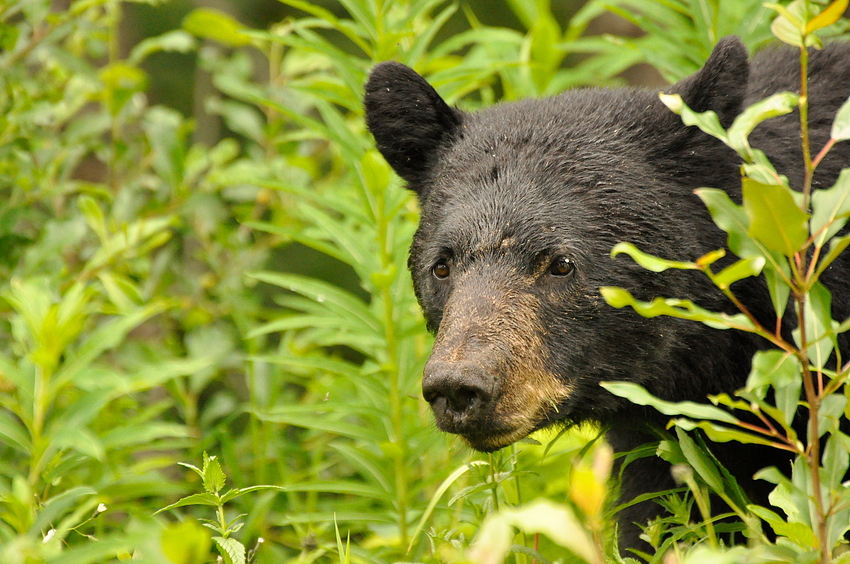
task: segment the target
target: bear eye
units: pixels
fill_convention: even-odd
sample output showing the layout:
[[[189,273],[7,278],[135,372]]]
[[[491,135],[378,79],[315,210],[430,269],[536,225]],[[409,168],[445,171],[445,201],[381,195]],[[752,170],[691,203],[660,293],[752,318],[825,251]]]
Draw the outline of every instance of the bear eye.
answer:
[[[441,259],[440,261],[435,264],[432,268],[432,272],[435,278],[442,280],[447,278],[450,274],[450,268],[448,264],[445,260]]]
[[[566,276],[571,274],[574,270],[574,266],[571,260],[566,257],[562,256],[556,258],[551,264],[549,268],[549,273],[554,276]]]

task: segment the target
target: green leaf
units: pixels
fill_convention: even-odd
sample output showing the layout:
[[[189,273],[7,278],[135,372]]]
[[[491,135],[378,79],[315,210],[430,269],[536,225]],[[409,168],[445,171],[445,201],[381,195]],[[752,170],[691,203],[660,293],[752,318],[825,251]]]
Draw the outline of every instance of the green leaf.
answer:
[[[751,370],[747,380],[746,389],[751,390],[769,386],[780,388],[788,385],[799,379],[802,370],[799,361],[796,356],[781,350],[772,349],[772,350],[759,351],[754,355]]]
[[[184,19],[182,25],[183,29],[196,36],[214,40],[231,47],[237,47],[247,45],[251,43],[250,37],[241,32],[246,28],[231,16],[220,10],[209,8],[197,8],[188,14]]]
[[[803,325],[806,331],[806,350],[810,363],[820,370],[825,366],[836,344],[832,324],[831,295],[828,289],[818,281],[808,292],[805,299],[806,313]],[[793,332],[794,340],[800,347],[802,335],[798,326]]]
[[[749,220],[743,207],[734,203],[724,190],[709,188],[701,188],[694,191],[707,207],[716,225],[728,234],[728,245],[730,250],[740,257],[745,258],[762,255],[757,243],[748,236],[749,226]]]
[[[806,28],[806,3],[802,0],[795,0],[786,7],[778,4],[766,3],[765,6],[774,10],[779,13],[771,25],[771,31],[780,40],[790,45],[803,48],[804,44],[803,38]]]
[[[844,235],[844,236],[833,238],[830,244],[830,249],[819,261],[815,276],[815,279],[819,278],[825,269],[837,258],[839,257],[850,244],[850,235]]]
[[[440,485],[432,496],[417,526],[413,532],[408,548],[409,553],[415,542],[437,504],[452,484],[459,478],[474,466],[487,465],[486,461],[473,461],[458,468],[447,477]]]
[[[839,110],[833,123],[831,130],[831,137],[839,141],[850,140],[850,97],[842,105]]]
[[[728,136],[726,131],[722,126],[716,113],[712,111],[699,113],[692,110],[685,104],[680,95],[659,93],[659,99],[672,111],[681,117],[684,124],[690,126],[696,126],[704,132],[728,144]]]
[[[209,456],[204,451],[203,470],[203,483],[205,491],[212,493],[217,493],[225,486],[226,477],[218,461],[216,456]]]
[[[775,390],[775,404],[784,418],[779,423],[787,427],[793,421],[798,407],[802,382],[801,378],[802,368],[797,357],[779,350],[769,350],[765,351],[759,351],[754,355],[751,369],[746,386],[746,390],[753,391],[759,398],[765,398],[768,386],[772,386]]]
[[[676,419],[672,422],[677,426],[689,431],[699,428],[703,430],[708,438],[714,442],[729,442],[733,441],[745,444],[756,444],[774,447],[777,447],[777,444],[762,436],[729,427],[718,425],[709,421],[700,421],[696,422],[689,419]]]
[[[163,302],[154,302],[145,306],[101,324],[95,329],[89,333],[81,345],[68,358],[57,372],[51,384],[51,393],[54,393],[84,373],[98,357],[107,351],[119,345],[130,331],[151,317],[165,310],[168,305]]]
[[[116,117],[131,99],[135,93],[143,91],[147,86],[147,75],[139,68],[120,62],[114,62],[100,70],[99,77],[104,86],[101,95],[111,114]]]
[[[219,500],[215,494],[209,493],[201,493],[187,496],[174,503],[160,509],[155,512],[154,515],[162,512],[181,507],[193,505],[200,505],[218,507],[220,504]]]
[[[604,382],[600,385],[614,395],[625,398],[635,404],[653,407],[662,414],[672,416],[683,416],[703,420],[715,420],[733,424],[737,422],[736,418],[728,412],[711,405],[692,402],[670,402],[654,397],[644,388],[636,383],[628,382]]]
[[[850,437],[837,429],[827,438],[822,457],[823,469],[821,473],[821,479],[826,488],[833,490],[839,488],[850,466]]]
[[[292,488],[270,485],[258,485],[239,489],[233,489],[221,496],[220,503],[223,504],[248,493],[259,491],[274,491],[278,492],[293,491],[310,491],[306,489]],[[342,488],[334,488],[336,482],[327,482],[327,489],[318,489],[315,491],[323,491],[347,493],[357,495],[367,495],[370,493],[381,493],[379,492],[373,492],[365,486],[358,488],[354,487],[349,490],[345,490]]]
[[[725,492],[725,487],[721,473],[709,455],[690,437],[685,432],[681,427],[677,427],[676,431],[679,443],[683,454],[690,465],[707,485],[712,488],[715,492],[721,493]]]
[[[727,289],[733,283],[745,278],[756,276],[760,274],[766,262],[764,257],[760,256],[756,256],[737,261],[712,277],[714,282],[720,289]]]
[[[641,316],[650,318],[662,315],[702,322],[710,327],[718,329],[728,329],[732,328],[751,332],[757,330],[751,321],[743,314],[730,315],[722,313],[711,312],[700,307],[688,300],[656,298],[650,302],[644,302],[637,300],[625,289],[613,287],[603,287],[599,290],[607,304],[618,308],[630,306]]]
[[[789,92],[782,92],[771,96],[748,107],[736,117],[732,125],[727,132],[727,144],[736,151],[749,162],[755,161],[748,139],[750,133],[761,123],[770,118],[790,113],[799,103],[799,95]]]
[[[785,537],[799,545],[808,548],[818,545],[814,533],[810,527],[802,523],[790,523],[781,518],[778,514],[764,507],[754,505],[750,505],[746,508],[752,513],[767,523],[773,530],[776,535]]]
[[[196,42],[193,36],[182,30],[172,30],[161,35],[145,39],[138,43],[131,51],[127,59],[130,64],[137,65],[149,56],[155,53],[165,51],[172,52],[187,53],[196,49]]]
[[[334,312],[345,316],[378,334],[382,334],[382,326],[363,301],[354,295],[326,282],[298,275],[269,272],[254,272],[247,275],[261,281],[287,289],[307,297]]]
[[[810,222],[811,233],[815,238],[816,246],[823,246],[826,240],[834,236],[847,222],[850,212],[850,168],[845,168],[840,174],[834,185],[830,189],[815,190],[812,195],[812,214]]]
[[[615,245],[611,251],[611,257],[615,257],[620,254],[628,254],[633,260],[646,269],[655,272],[661,272],[670,269],[698,269],[699,267],[696,263],[675,261],[667,260],[644,253],[632,244],[626,242],[622,242]]]
[[[224,561],[224,564],[246,564],[246,557],[244,545],[235,539],[231,538],[217,537],[213,537],[212,539]]]
[[[743,190],[744,208],[749,219],[749,235],[763,244],[767,249],[779,252],[788,257],[792,256],[801,249],[808,239],[808,215],[800,209],[795,201],[790,189],[784,186],[760,183],[746,177],[743,182]]]
[[[805,31],[808,35],[815,31],[836,23],[842,17],[848,6],[848,0],[834,0],[830,5],[825,8],[822,12],[812,19],[806,24]]]

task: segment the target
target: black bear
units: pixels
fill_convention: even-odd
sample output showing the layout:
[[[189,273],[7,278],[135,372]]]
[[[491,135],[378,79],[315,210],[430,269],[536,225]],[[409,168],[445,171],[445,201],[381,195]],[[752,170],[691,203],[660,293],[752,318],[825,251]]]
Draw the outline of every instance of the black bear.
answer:
[[[469,114],[449,106],[423,78],[403,64],[388,62],[375,66],[365,87],[366,121],[381,153],[418,197],[422,213],[409,258],[416,294],[436,340],[423,377],[423,395],[432,407],[439,429],[460,435],[475,449],[492,452],[553,423],[597,422],[608,428],[607,438],[617,452],[628,451],[653,439],[652,428],[667,422],[660,414],[607,393],[598,383],[617,380],[635,381],[663,399],[705,401],[707,395],[735,391],[745,384],[753,354],[768,344],[751,334],[714,330],[698,323],[664,317],[645,319],[631,310],[610,308],[600,296],[600,286],[623,286],[641,300],[660,296],[690,299],[711,311],[735,311],[726,298],[700,273],[686,271],[649,272],[625,257],[610,258],[611,247],[624,240],[661,257],[691,260],[726,245],[726,234],[717,228],[693,190],[702,187],[722,188],[740,202],[741,161],[731,149],[693,127],[687,127],[659,101],[657,93],[639,89],[578,89],[552,98],[520,101]],[[696,111],[714,110],[725,127],[749,104],[782,90],[799,91],[799,52],[786,48],[767,50],[750,61],[741,40],[731,37],[720,41],[702,69],[669,89]],[[850,94],[850,45],[835,45],[811,53],[809,91],[812,146],[816,152],[827,140],[836,110]],[[803,184],[798,112],[764,122],[749,138],[798,189]],[[754,471],[771,464],[789,468],[781,452],[728,442],[711,448],[762,504],[770,484],[752,481]],[[621,501],[674,486],[668,465],[659,458],[643,458],[625,468]],[[822,278],[833,294],[836,319],[850,317],[850,256],[845,254]],[[639,527],[659,511],[655,503],[636,504],[619,515],[621,549],[641,546]],[[763,280],[752,278],[735,285],[736,295],[770,327],[776,318]],[[850,142],[838,143],[817,170],[814,187],[830,187],[841,168],[850,166]],[[850,355],[850,337],[845,333],[839,346]]]

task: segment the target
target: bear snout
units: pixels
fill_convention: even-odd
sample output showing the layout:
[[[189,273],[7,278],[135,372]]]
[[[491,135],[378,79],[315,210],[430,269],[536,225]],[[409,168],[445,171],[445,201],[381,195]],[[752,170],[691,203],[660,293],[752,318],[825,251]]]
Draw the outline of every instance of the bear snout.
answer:
[[[444,431],[459,434],[464,434],[481,423],[490,411],[493,399],[498,395],[498,381],[481,364],[468,361],[445,361],[432,359],[425,367],[422,385],[423,396],[429,403],[434,413],[438,427]]]

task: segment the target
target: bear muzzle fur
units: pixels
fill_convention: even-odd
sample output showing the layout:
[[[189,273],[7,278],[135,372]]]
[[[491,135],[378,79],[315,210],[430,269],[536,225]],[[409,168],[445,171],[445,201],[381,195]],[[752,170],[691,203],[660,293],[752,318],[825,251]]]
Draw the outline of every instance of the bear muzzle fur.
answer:
[[[471,447],[479,451],[490,452],[506,446],[561,417],[558,409],[570,395],[572,387],[546,367],[542,336],[544,330],[538,318],[539,300],[529,291],[509,286],[499,287],[491,282],[479,283],[468,279],[453,291],[440,324],[432,354],[425,368],[422,385],[423,397],[430,403],[439,430],[462,436]]]

